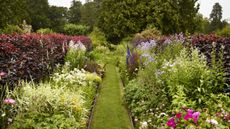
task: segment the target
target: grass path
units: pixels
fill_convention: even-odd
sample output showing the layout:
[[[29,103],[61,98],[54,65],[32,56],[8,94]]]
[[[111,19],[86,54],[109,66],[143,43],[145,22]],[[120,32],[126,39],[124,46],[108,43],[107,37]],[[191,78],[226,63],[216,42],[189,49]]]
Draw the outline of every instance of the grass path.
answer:
[[[131,129],[131,125],[128,113],[125,108],[122,101],[121,85],[119,75],[117,71],[115,66],[111,64],[107,64],[106,69],[105,77],[102,84],[99,97],[98,97],[96,106],[94,112],[91,128],[92,129]]]

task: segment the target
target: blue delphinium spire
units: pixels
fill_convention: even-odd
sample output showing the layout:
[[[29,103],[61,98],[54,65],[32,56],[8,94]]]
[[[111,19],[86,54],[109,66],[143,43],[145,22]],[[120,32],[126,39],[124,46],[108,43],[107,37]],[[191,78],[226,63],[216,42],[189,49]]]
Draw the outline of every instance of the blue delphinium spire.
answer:
[[[129,63],[129,59],[131,56],[131,52],[129,46],[127,44],[127,49],[126,58],[126,62],[127,66]]]

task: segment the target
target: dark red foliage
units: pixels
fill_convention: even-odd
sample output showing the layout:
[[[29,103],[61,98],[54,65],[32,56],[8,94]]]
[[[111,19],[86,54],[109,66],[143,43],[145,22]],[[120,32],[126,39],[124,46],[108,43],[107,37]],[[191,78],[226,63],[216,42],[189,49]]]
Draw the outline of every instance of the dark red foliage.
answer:
[[[14,34],[12,35],[0,35],[0,71],[7,73],[7,75],[0,79],[0,85],[4,85],[7,83],[12,86],[16,82],[21,79],[31,80],[31,79],[35,80],[39,80],[45,76],[46,76],[52,71],[56,64],[61,63],[59,64],[64,64],[64,58],[68,48],[68,44],[71,39],[76,43],[79,41],[83,43],[89,51],[92,47],[91,41],[88,37],[80,36],[68,36],[60,34],[50,34],[46,35],[34,34],[28,34],[20,35]],[[10,88],[13,89],[13,87]]]
[[[223,59],[225,71],[226,71],[227,83],[230,84],[230,37],[219,37],[213,34],[209,35],[199,35],[191,37],[191,39],[192,45],[199,49],[207,58],[207,60],[210,66],[211,60],[211,54],[214,49],[216,54],[217,59],[218,59],[221,51],[219,51],[223,49]]]

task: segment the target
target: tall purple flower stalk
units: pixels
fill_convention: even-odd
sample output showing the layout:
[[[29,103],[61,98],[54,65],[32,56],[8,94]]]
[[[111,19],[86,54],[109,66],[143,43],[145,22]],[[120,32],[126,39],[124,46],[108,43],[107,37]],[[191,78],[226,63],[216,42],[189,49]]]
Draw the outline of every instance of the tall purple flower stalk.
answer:
[[[129,60],[131,56],[131,52],[129,46],[127,44],[127,48],[126,59],[126,64],[128,65],[129,64]]]

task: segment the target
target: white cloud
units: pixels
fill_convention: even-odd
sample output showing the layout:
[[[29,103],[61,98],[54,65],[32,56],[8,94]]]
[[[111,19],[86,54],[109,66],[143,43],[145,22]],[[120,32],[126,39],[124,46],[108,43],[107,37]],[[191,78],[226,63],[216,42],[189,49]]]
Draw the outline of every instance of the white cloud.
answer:
[[[74,0],[48,0],[50,5],[60,6],[69,7],[71,6],[71,2]],[[78,0],[81,1],[83,3],[86,1],[84,0]]]

